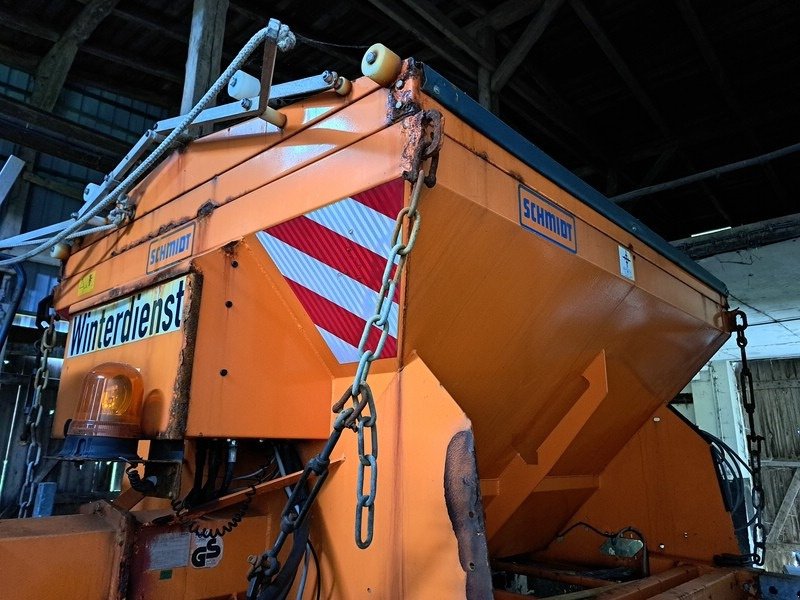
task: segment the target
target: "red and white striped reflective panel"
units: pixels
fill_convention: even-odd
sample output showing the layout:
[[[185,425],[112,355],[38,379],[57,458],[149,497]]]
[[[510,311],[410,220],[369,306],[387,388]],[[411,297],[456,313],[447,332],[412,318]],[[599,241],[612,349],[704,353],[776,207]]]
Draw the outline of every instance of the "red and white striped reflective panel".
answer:
[[[392,244],[391,237],[397,215],[403,205],[404,183],[398,179],[272,227],[258,234],[258,238],[294,292],[333,354],[341,364],[359,361],[358,345],[367,320],[373,315],[382,277]],[[397,356],[398,305],[394,297],[389,318],[389,335],[380,358]],[[373,325],[367,347],[374,348],[382,331]]]

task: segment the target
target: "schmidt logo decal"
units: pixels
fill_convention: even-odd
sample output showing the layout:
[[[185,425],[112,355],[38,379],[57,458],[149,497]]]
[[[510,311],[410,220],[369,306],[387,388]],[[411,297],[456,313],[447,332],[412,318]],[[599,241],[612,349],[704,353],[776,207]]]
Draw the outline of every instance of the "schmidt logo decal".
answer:
[[[520,223],[523,227],[566,249],[573,253],[577,253],[577,244],[575,218],[572,214],[558,206],[538,192],[519,185],[519,213]]]

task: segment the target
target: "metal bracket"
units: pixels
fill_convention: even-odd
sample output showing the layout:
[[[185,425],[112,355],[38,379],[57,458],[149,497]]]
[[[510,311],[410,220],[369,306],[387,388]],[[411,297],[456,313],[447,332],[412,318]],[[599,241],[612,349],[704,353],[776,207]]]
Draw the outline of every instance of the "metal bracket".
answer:
[[[267,37],[264,44],[264,50],[261,76],[260,80],[259,107],[262,107],[259,116],[267,110],[277,54],[277,44],[281,26],[280,22],[275,19],[270,19],[267,28]]]
[[[161,120],[143,135],[114,169],[104,179],[100,184],[89,183],[84,190],[84,204],[77,213],[81,215],[93,207],[97,200],[110,193],[113,189],[147,152],[159,144],[182,120],[182,115]],[[280,106],[296,99],[334,89],[338,78],[336,72],[327,70],[321,74],[272,86],[268,102],[276,106]],[[261,96],[254,97],[209,108],[202,111],[193,122],[191,126],[211,125],[254,117],[263,114]],[[36,234],[36,237],[44,237],[46,232]],[[183,141],[188,142],[192,136],[187,136]]]
[[[1,207],[16,180],[19,176],[25,166],[25,162],[12,154],[13,155],[9,155],[0,172],[0,205]]]
[[[641,551],[644,545],[641,540],[628,538],[619,536],[615,536],[606,540],[600,547],[600,551],[609,556],[628,558],[632,558]]]

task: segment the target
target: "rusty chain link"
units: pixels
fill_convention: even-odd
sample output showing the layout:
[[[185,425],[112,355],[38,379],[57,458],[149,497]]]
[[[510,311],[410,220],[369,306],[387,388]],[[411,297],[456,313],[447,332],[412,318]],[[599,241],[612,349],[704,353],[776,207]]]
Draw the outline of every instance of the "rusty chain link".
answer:
[[[751,487],[751,497],[755,520],[752,527],[753,543],[753,550],[751,557],[754,564],[760,566],[764,564],[766,547],[766,531],[763,521],[763,512],[765,497],[761,474],[761,456],[764,437],[756,433],[755,412],[756,408],[753,379],[747,360],[746,347],[748,343],[745,332],[748,325],[746,314],[740,310],[736,310],[731,313],[734,320],[734,326],[736,333],[736,342],[741,354],[740,387],[742,403],[748,419],[748,432],[746,437],[747,441],[752,480]]]
[[[431,109],[420,114],[424,133],[426,126],[432,126],[431,138],[422,140],[415,152],[411,170],[403,175],[413,183],[409,204],[398,213],[390,241],[392,245],[382,277],[382,281],[373,315],[367,319],[358,347],[360,356],[352,384],[332,407],[332,411],[337,414],[332,431],[322,450],[307,463],[298,481],[294,486],[281,515],[280,531],[272,547],[257,557],[251,557],[247,600],[256,600],[279,573],[281,566],[278,556],[289,536],[302,526],[312,507],[317,496],[329,473],[330,456],[346,427],[356,432],[358,453],[355,520],[355,540],[358,547],[365,550],[373,541],[374,509],[377,492],[378,454],[377,413],[373,395],[367,380],[372,363],[381,356],[389,335],[391,307],[408,257],[416,242],[421,220],[418,207],[422,186],[435,186],[435,173],[442,136],[441,113]],[[381,334],[374,348],[367,348],[367,341],[374,326],[380,328]],[[421,165],[427,160],[432,161],[427,177]],[[310,492],[305,492],[311,476],[315,476]],[[369,481],[368,492],[364,493],[365,480]],[[364,528],[364,514],[366,510],[366,532]]]
[[[33,382],[33,393],[31,405],[26,417],[26,429],[25,436],[27,443],[25,477],[19,495],[19,502],[18,518],[29,517],[33,507],[36,487],[34,480],[35,472],[41,461],[43,448],[40,438],[39,429],[42,419],[44,408],[42,401],[44,392],[48,387],[50,376],[48,365],[49,355],[56,342],[55,313],[50,318],[48,326],[44,331],[39,342],[39,352],[40,356],[39,365],[34,375]]]

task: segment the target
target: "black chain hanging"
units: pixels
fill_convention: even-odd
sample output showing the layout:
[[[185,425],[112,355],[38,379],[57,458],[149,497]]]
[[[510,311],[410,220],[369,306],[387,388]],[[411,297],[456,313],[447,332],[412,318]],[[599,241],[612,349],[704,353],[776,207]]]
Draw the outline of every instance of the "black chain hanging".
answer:
[[[766,531],[763,521],[763,511],[765,498],[761,474],[761,456],[764,437],[756,433],[755,412],[756,407],[754,393],[753,377],[747,361],[746,347],[748,343],[745,332],[748,325],[746,314],[739,309],[731,312],[733,318],[737,344],[740,349],[741,356],[740,389],[743,406],[748,418],[748,432],[746,437],[747,441],[752,481],[752,504],[754,512],[754,522],[752,527],[753,547],[751,558],[754,565],[762,566],[765,560],[766,542]]]

